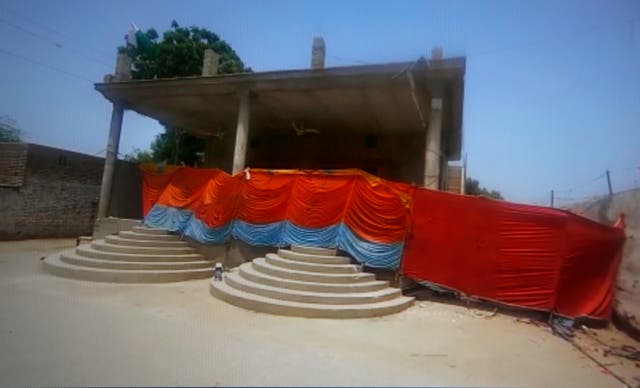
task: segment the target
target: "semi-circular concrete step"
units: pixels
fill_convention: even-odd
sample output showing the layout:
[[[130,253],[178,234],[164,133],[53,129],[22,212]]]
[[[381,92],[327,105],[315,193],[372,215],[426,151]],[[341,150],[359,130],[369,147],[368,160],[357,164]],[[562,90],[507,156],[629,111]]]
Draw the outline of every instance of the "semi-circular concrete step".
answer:
[[[393,288],[386,288],[378,291],[359,293],[340,293],[314,292],[288,289],[279,287],[262,285],[243,278],[238,272],[224,274],[224,281],[230,286],[245,292],[276,299],[306,303],[323,304],[350,304],[373,303],[391,299],[401,296],[400,290]]]
[[[123,253],[150,254],[185,254],[196,253],[195,249],[189,246],[173,247],[150,247],[130,246],[111,244],[103,240],[96,240],[91,243],[91,247],[97,250],[108,252]]]
[[[375,280],[375,275],[368,273],[334,274],[311,272],[289,269],[275,266],[269,263],[267,263],[265,258],[257,258],[252,261],[253,268],[268,275],[288,279],[322,283],[343,283],[366,282]]]
[[[313,247],[296,245],[292,245],[290,250],[294,252],[300,253],[304,253],[323,256],[336,256],[337,250],[334,248],[327,248]]]
[[[403,310],[411,305],[413,298],[404,296],[381,302],[343,305],[335,304],[319,304],[295,302],[271,298],[253,294],[232,287],[224,281],[211,281],[210,290],[212,295],[229,303],[237,306],[255,311],[281,315],[317,318],[360,318],[380,316],[395,313]]]
[[[214,262],[205,260],[199,261],[156,262],[144,261],[141,262],[127,261],[103,260],[81,256],[76,253],[74,248],[60,253],[60,261],[82,267],[128,270],[181,270],[207,268],[213,268]]]
[[[291,260],[281,257],[277,254],[270,253],[265,255],[266,262],[272,265],[283,268],[311,272],[343,274],[349,274],[358,273],[359,269],[355,265],[349,264],[324,264],[301,261]]]
[[[140,254],[132,253],[112,252],[97,250],[90,246],[84,245],[76,247],[76,253],[80,256],[105,260],[128,261],[143,261],[164,262],[187,261],[198,261],[205,260],[203,256],[197,253],[181,254]]]
[[[178,240],[140,240],[134,239],[124,238],[118,235],[109,235],[104,238],[106,243],[117,245],[131,246],[152,247],[185,247],[189,246],[186,241]]]
[[[351,262],[350,258],[341,256],[337,256],[313,254],[304,252],[298,252],[290,250],[283,249],[279,249],[277,252],[280,257],[291,260],[321,264],[350,264]]]
[[[122,231],[117,234],[124,238],[130,239],[143,240],[152,240],[175,241],[180,241],[180,237],[178,235],[170,234],[152,234],[140,233],[129,231]]]
[[[183,270],[125,270],[83,267],[63,262],[60,258],[60,254],[55,254],[45,258],[43,262],[44,270],[58,276],[77,279],[102,282],[125,283],[150,283],[175,282],[196,279],[202,279],[212,277],[213,272],[212,268],[185,269]]]
[[[168,231],[163,229],[154,228],[142,225],[143,226],[134,226],[132,229],[133,232],[144,234],[149,234],[164,235],[168,234]]]
[[[240,276],[250,281],[268,286],[272,286],[296,290],[316,292],[341,293],[347,293],[370,292],[380,290],[388,287],[389,283],[386,281],[375,280],[368,282],[346,283],[319,283],[288,279],[272,276],[255,270],[251,262],[240,264],[238,272]]]

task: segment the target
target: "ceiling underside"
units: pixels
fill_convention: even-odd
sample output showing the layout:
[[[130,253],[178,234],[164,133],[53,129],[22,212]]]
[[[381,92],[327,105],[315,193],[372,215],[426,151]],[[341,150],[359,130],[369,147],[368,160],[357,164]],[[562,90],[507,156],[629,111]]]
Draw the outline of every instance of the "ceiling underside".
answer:
[[[464,68],[444,68],[439,72],[427,66],[410,68],[412,83],[409,78],[406,63],[396,64],[327,69],[319,71],[308,70],[266,73],[254,73],[228,76],[204,77],[146,81],[134,81],[96,84],[96,88],[109,100],[123,102],[127,108],[164,123],[180,127],[197,135],[204,136],[220,132],[236,132],[240,95],[250,93],[250,131],[254,133],[294,131],[294,127],[300,129],[313,129],[325,132],[348,132],[384,133],[425,131],[429,116],[430,95],[436,93],[442,95],[445,103],[443,114],[443,134],[447,142],[447,153],[450,159],[459,159],[461,138],[463,83]]]

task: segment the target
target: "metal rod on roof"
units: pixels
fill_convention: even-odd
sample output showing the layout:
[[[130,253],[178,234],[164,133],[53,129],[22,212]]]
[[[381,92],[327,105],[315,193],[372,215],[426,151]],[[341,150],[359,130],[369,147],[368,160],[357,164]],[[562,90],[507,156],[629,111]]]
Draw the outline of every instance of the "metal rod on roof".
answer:
[[[607,182],[608,187],[609,195],[612,195],[613,194],[611,180],[610,175],[610,171],[608,170],[606,170],[606,174]]]
[[[415,81],[412,74],[411,70],[408,70],[406,74],[408,78],[410,86],[412,98],[416,108],[423,128],[427,128],[427,125],[418,100],[415,89]]]

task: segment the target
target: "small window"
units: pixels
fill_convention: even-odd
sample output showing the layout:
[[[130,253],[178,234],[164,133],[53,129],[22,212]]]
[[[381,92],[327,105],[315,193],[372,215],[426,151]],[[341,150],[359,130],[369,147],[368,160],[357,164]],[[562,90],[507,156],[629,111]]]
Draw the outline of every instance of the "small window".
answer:
[[[67,164],[67,160],[66,156],[60,155],[59,154],[58,161],[58,165],[61,166],[66,166]]]

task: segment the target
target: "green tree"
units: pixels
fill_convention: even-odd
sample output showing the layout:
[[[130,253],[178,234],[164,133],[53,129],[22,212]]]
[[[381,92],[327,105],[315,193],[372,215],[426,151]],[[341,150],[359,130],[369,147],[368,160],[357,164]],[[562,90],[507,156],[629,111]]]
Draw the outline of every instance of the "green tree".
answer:
[[[182,27],[174,20],[171,24],[171,29],[164,33],[161,40],[155,28],[136,32],[137,48],[131,45],[124,47],[119,47],[119,51],[128,54],[132,59],[132,75],[134,79],[149,79],[194,76],[201,75],[205,48],[212,48],[219,56],[218,74],[226,74],[252,71],[242,61],[230,45],[213,32],[203,28],[195,27]],[[204,151],[204,140],[189,134],[180,128],[172,127],[163,123],[165,129],[164,133],[157,135],[151,146],[151,154],[152,160],[157,162],[164,161],[177,164],[195,165]]]
[[[486,196],[492,198],[502,200],[504,199],[499,191],[493,190],[490,191],[485,188],[480,186],[479,181],[471,178],[466,178],[465,183],[465,194]]]
[[[153,157],[151,151],[145,150],[144,151],[137,148],[135,148],[131,153],[124,155],[124,160],[131,162],[138,163],[148,163],[156,161]]]
[[[7,116],[0,116],[0,142],[21,142],[21,131],[17,124],[14,120]]]

